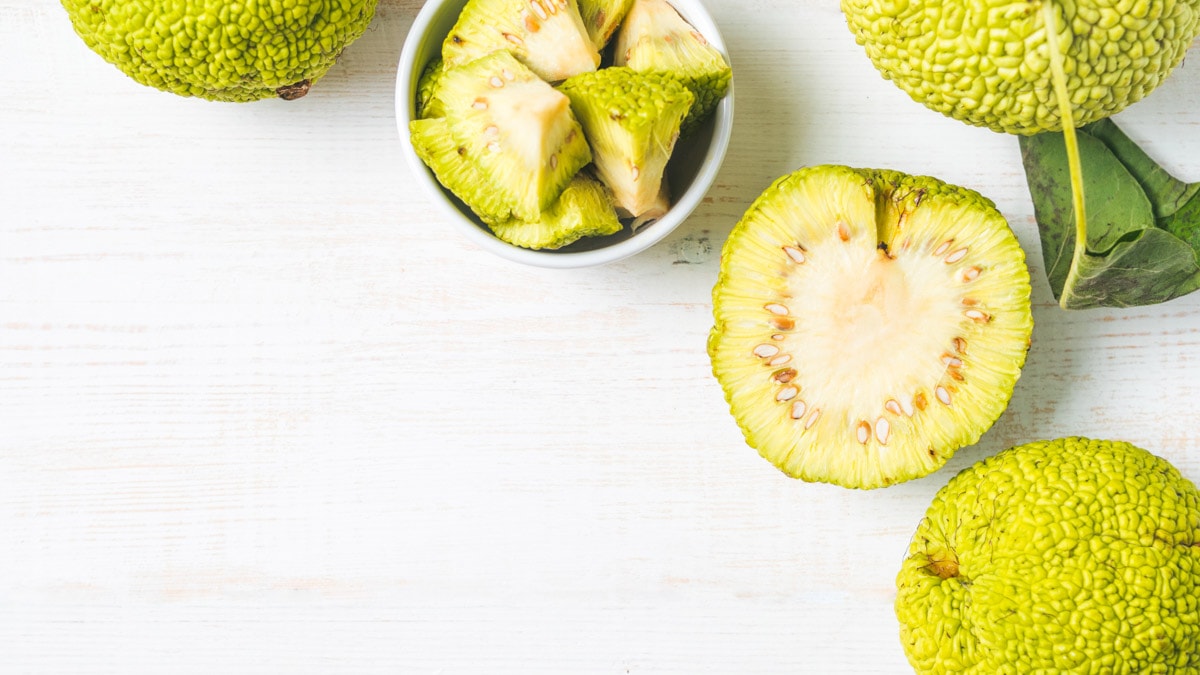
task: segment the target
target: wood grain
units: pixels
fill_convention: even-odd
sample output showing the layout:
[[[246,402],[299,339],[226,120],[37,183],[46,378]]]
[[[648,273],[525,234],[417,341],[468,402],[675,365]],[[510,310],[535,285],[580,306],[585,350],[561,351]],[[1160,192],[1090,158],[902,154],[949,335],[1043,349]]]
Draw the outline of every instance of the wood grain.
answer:
[[[1200,296],[1137,310],[1066,313],[1056,308],[1043,279],[1037,238],[1015,139],[959,124],[923,109],[878,76],[849,36],[835,3],[812,0],[710,1],[735,63],[737,116],[730,154],[707,200],[671,238],[642,255],[604,268],[558,272],[519,267],[476,250],[440,221],[401,159],[393,113],[395,63],[420,1],[384,1],[370,30],[302,101],[223,105],[174,97],[138,86],[86,50],[57,4],[0,0],[0,390],[0,673],[909,673],[896,636],[893,579],[913,529],[933,494],[957,469],[1015,443],[1070,434],[1128,439],[1168,458],[1193,480],[1200,480],[1195,401],[1200,400]],[[704,349],[719,247],[738,216],[772,179],[802,165],[825,162],[895,168],[973,187],[998,202],[1026,247],[1035,281],[1035,342],[1009,410],[984,440],[934,476],[883,491],[861,493],[789,481],[745,447],[710,374]],[[1200,66],[1190,60],[1156,94],[1118,117],[1127,131],[1178,176],[1200,181]]]

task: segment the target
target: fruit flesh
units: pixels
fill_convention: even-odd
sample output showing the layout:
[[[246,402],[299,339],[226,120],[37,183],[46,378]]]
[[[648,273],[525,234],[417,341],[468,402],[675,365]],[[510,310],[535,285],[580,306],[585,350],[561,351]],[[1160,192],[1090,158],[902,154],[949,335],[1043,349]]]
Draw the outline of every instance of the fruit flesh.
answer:
[[[363,34],[374,14],[377,0],[342,0],[336,3],[302,0],[286,3],[232,3],[221,0],[61,0],[77,32],[88,46],[139,83],[181,95],[220,101],[244,102],[273,97],[298,98],[332,66],[343,49]]]
[[[633,0],[579,0],[579,9],[590,40],[599,49],[603,49],[621,23],[632,4]]]
[[[756,201],[727,240],[714,296],[714,326],[709,343],[714,372],[750,445],[790,476],[858,488],[874,488],[925,475],[941,466],[960,447],[975,442],[1003,411],[1022,367],[1032,327],[1029,278],[1021,249],[1001,215],[979,194],[925,177],[826,166],[804,169],[779,180]]]
[[[1069,438],[1014,447],[964,470],[937,494],[915,534],[897,580],[896,612],[907,657],[918,674],[1014,675],[1026,673],[1143,673],[1192,674],[1200,672],[1200,492],[1169,463],[1127,443]]]
[[[673,76],[663,73],[641,73],[625,67],[611,67],[571,78],[559,88],[569,97],[591,147],[598,174],[613,192],[616,203],[628,215],[637,218],[653,213],[660,217],[664,211],[662,185],[664,172],[679,135],[680,126],[694,99],[689,90]]]
[[[443,43],[442,57],[449,66],[462,65],[498,50],[507,50],[547,82],[561,81],[576,74],[595,70],[600,61],[599,53],[588,37],[575,0],[470,0],[461,12],[455,25]]]
[[[1026,134],[1060,130],[1063,124],[1051,80],[1046,17],[1041,3],[994,0],[914,0],[903,2],[868,0],[842,0],[841,6],[851,30],[881,74],[924,105],[962,121],[1007,133]],[[1200,0],[1120,5],[1100,0],[1085,0],[1069,3],[1047,0],[1063,55],[1075,125],[1080,126],[1114,114],[1149,94],[1177,66],[1200,29]]]
[[[533,222],[556,200],[575,174],[591,160],[591,153],[581,128],[571,111],[569,99],[539,78],[507,52],[499,51],[463,66],[447,68],[440,78],[434,100],[444,110],[455,142],[469,150],[469,155],[485,178],[475,189],[490,192],[508,204],[513,217]]]

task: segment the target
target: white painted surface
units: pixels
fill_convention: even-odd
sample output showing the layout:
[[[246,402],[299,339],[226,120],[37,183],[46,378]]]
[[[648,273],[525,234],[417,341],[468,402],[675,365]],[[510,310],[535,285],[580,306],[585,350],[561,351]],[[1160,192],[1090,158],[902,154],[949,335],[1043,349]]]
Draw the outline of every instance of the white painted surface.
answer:
[[[395,62],[419,1],[385,0],[370,31],[303,101],[226,105],[181,99],[135,85],[82,46],[56,2],[0,1],[0,673],[907,673],[896,633],[892,582],[912,530],[933,494],[957,469],[1011,444],[1072,433],[1126,439],[1150,448],[1200,481],[1200,436],[1194,411],[1200,396],[1200,295],[1144,310],[1065,313],[1055,307],[1045,284],[1016,140],[942,119],[879,78],[847,32],[834,3],[814,0],[709,0],[732,52],[739,93],[732,149],[710,197],[672,237],[644,254],[608,267],[567,272],[521,268],[476,250],[438,221],[398,153],[392,108]],[[804,164],[823,162],[897,168],[977,188],[998,202],[1029,252],[1035,283],[1035,343],[1009,411],[983,441],[930,478],[865,494],[787,480],[742,444],[703,353],[719,246],[741,212],[772,179]],[[1200,66],[1193,58],[1153,96],[1119,117],[1127,131],[1180,177],[1200,181]]]

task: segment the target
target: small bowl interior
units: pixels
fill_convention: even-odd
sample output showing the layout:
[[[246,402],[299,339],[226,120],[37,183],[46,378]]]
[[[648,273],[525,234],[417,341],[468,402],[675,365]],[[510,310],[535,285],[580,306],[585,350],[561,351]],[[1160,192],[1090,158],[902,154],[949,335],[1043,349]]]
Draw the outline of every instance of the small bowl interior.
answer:
[[[586,238],[559,249],[535,251],[510,245],[496,238],[469,208],[440,185],[430,170],[421,161],[411,147],[408,127],[415,114],[416,88],[425,66],[440,55],[442,43],[456,21],[467,0],[433,0],[426,3],[416,18],[403,48],[397,77],[396,102],[397,124],[406,148],[406,156],[415,174],[425,180],[435,199],[454,210],[448,215],[464,222],[463,233],[485,248],[501,256],[529,264],[550,267],[578,267],[614,261],[648,248],[671,232],[694,210],[714,180],[727,148],[732,125],[733,86],[718,106],[716,112],[689,136],[679,140],[664,174],[672,197],[672,205],[667,215],[633,232],[627,224],[618,234],[597,238]],[[671,0],[672,5],[715,47],[728,57],[723,41],[710,17],[697,0]]]

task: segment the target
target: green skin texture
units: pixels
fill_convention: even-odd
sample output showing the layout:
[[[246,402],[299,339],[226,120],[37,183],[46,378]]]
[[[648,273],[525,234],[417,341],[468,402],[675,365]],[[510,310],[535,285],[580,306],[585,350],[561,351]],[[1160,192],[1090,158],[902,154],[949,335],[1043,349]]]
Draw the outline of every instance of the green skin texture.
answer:
[[[1025,135],[1062,129],[1062,121],[1051,81],[1049,55],[1040,1],[978,0],[841,0],[849,28],[881,74],[925,106],[959,120],[1001,132]],[[1177,66],[1200,29],[1200,0],[1153,1],[1149,0],[1081,0],[1071,3],[1053,1],[1075,126],[1081,126],[1114,114],[1149,94]]]
[[[139,83],[181,95],[220,101],[246,102],[277,96],[281,88],[305,89],[328,71],[344,48],[364,33],[373,16],[377,0],[244,0],[238,3],[227,0],[61,0],[78,34],[90,48]]]
[[[724,56],[710,44],[674,10],[669,9],[647,12],[655,19],[629,20],[621,27],[615,58],[616,65],[629,67],[640,72],[667,72],[678,79],[692,92],[695,100],[682,126],[682,136],[689,136],[711,115],[727,92],[732,78],[732,70]],[[634,19],[641,14],[642,8],[634,3],[627,13],[626,19]]]
[[[938,493],[914,536],[898,577],[898,592],[895,605],[905,651],[917,674],[963,673],[973,675],[1044,673],[1200,673],[1200,491],[1169,463],[1127,443],[1068,438],[1014,447],[963,471]]]
[[[641,73],[626,67],[616,66],[574,76],[558,87],[568,98],[590,144],[601,178],[607,180],[606,171],[614,166],[622,170],[631,165],[641,167],[643,172],[639,182],[651,196],[658,194],[663,172],[673,150],[682,122],[694,100],[693,95],[682,82],[670,74],[653,72]],[[607,181],[617,195],[618,204],[637,200],[620,193],[620,185],[612,181]],[[625,147],[632,149],[634,154],[626,156]]]

